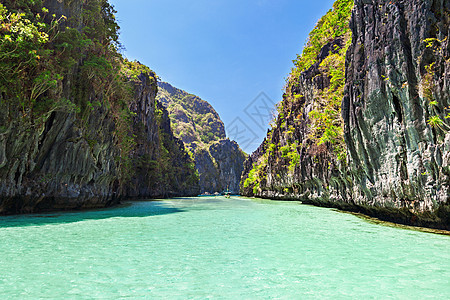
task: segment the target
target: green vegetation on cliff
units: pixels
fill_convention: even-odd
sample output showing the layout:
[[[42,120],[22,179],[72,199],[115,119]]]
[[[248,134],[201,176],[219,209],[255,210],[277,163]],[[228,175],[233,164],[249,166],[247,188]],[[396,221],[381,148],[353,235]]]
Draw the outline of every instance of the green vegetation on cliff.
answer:
[[[185,150],[181,141],[173,138],[173,134],[169,126],[170,122],[167,111],[164,108],[161,103],[155,101],[156,111],[156,119],[158,126],[160,150],[161,155],[159,159],[155,161],[150,161],[153,165],[148,175],[149,177],[149,182],[155,182],[155,186],[164,186],[164,191],[171,191],[174,187],[179,186],[183,189],[187,190],[198,185],[199,177],[198,173],[195,167],[194,161],[189,157]],[[186,157],[186,160],[180,160],[179,157]]]
[[[67,195],[81,194],[90,199],[100,198],[107,204],[111,197],[130,196],[196,195],[198,191],[198,177],[192,163],[181,142],[174,138],[170,128],[170,121],[164,108],[155,102],[158,78],[153,71],[139,63],[126,60],[119,52],[118,32],[119,28],[114,16],[116,12],[107,0],[74,0],[70,1],[48,0],[4,0],[0,5],[0,130],[2,134],[0,141],[0,150],[5,148],[4,144],[15,140],[15,145],[0,152],[0,213],[4,194],[20,197],[26,183],[34,190],[49,188],[45,185],[53,185],[53,192],[48,199],[63,197],[58,186],[64,182],[66,187],[71,190]],[[67,165],[40,170],[55,148]],[[157,172],[165,175],[150,182]],[[61,127],[59,135],[51,130],[56,127]],[[40,176],[47,179],[39,181]],[[70,159],[77,159],[76,164]]]
[[[330,11],[320,20],[312,32],[302,54],[294,61],[295,65],[287,81],[285,93],[278,109],[279,114],[264,142],[246,161],[240,189],[243,195],[286,200],[300,200],[305,203],[364,213],[386,220],[408,224],[450,229],[448,203],[450,192],[449,170],[450,106],[448,94],[449,80],[449,8],[445,1],[422,0],[374,1],[353,1],[337,0]]]
[[[174,135],[182,140],[186,148],[195,162],[195,167],[199,175],[201,193],[209,192],[207,193],[221,192],[227,189],[236,193],[239,191],[239,184],[244,162],[246,158],[246,154],[241,150],[236,142],[226,139],[224,125],[218,114],[210,104],[196,96],[176,88],[165,82],[159,82],[158,96],[157,98],[168,110],[172,128]]]
[[[446,107],[441,103],[438,102],[434,94],[435,88],[435,82],[438,77],[436,74],[436,60],[425,65],[425,72],[422,78],[421,86],[422,92],[422,97],[428,101],[428,108],[430,112],[430,116],[427,121],[427,124],[438,131],[438,135],[442,137],[442,133],[450,132],[450,126],[445,121],[446,119],[450,119],[450,107]],[[447,40],[447,36],[443,41],[436,38],[428,38],[423,41],[427,50],[435,57],[444,57],[443,43]]]
[[[13,105],[20,104],[22,117],[30,116],[37,116],[52,109],[66,109],[61,104],[77,105],[79,110],[88,106],[86,97],[72,97],[73,101],[64,97],[63,92],[63,82],[74,73],[74,68],[78,67],[82,70],[80,75],[87,78],[83,85],[89,84],[97,90],[105,90],[104,95],[109,101],[113,96],[111,86],[121,81],[116,75],[121,66],[121,55],[117,52],[118,42],[118,27],[114,17],[115,11],[106,0],[89,1],[83,5],[81,15],[69,17],[62,15],[51,14],[47,8],[43,6],[42,1],[4,1],[0,6],[0,25],[2,30],[0,48],[0,70],[2,74],[0,81],[0,89],[4,94],[4,100]],[[77,30],[78,25],[82,25],[82,30]],[[75,90],[71,93],[83,93]],[[84,85],[80,90],[88,88]]]
[[[53,111],[76,112],[81,120],[85,120],[94,108],[104,106],[110,109],[116,121],[116,130],[121,150],[120,161],[122,173],[122,181],[129,179],[131,171],[130,153],[134,143],[130,135],[131,117],[127,104],[134,96],[131,83],[127,77],[127,68],[134,64],[124,61],[118,50],[118,26],[115,20],[113,7],[105,0],[95,0],[81,4],[74,1],[67,4],[67,11],[76,12],[71,16],[51,14],[41,1],[30,1],[5,1],[0,6],[0,25],[2,29],[0,48],[0,84],[2,112],[7,115],[4,121],[20,120],[26,124],[44,122]],[[85,137],[91,143],[95,142],[89,137]]]
[[[225,132],[223,123],[218,114],[210,104],[197,96],[188,93],[182,90],[173,87],[169,84],[164,82],[160,82],[158,95],[157,99],[167,108],[172,122],[172,128],[176,137],[180,138],[191,151],[197,147],[204,147],[213,142],[225,138]]]
[[[351,42],[351,32],[348,24],[349,22],[353,5],[353,0],[337,0],[333,5],[333,9],[321,18],[316,26],[309,35],[309,39],[302,53],[294,62],[295,66],[288,78],[287,88],[286,93],[294,96],[294,99],[290,98],[291,101],[302,96],[291,90],[292,86],[297,84],[301,73],[319,62],[320,51],[328,44],[333,41],[340,40],[340,43],[331,43],[327,57],[322,57],[319,66],[319,71],[329,77],[329,86],[317,91],[316,100],[313,109],[309,114],[311,121],[311,137],[318,146],[325,143],[329,143],[333,145],[335,154],[339,160],[345,160],[346,150],[343,135],[343,122],[341,116],[341,102],[344,94],[345,78],[345,61],[346,53]]]
[[[348,23],[350,18],[351,12],[354,2],[353,0],[338,0],[333,4],[333,8],[326,13],[318,22],[315,27],[310,33],[306,44],[302,52],[294,61],[295,67],[290,75],[297,77],[304,71],[308,69],[317,62],[317,58],[323,46],[324,46],[329,42],[337,38],[345,36],[351,33]]]
[[[330,159],[345,164],[346,152],[343,131],[343,121],[341,115],[341,102],[344,94],[345,78],[345,59],[347,50],[351,42],[351,32],[348,25],[354,0],[337,0],[330,11],[321,18],[310,34],[302,53],[294,61],[294,67],[288,77],[282,102],[278,105],[278,118],[271,123],[272,128],[269,132],[261,148],[258,159],[249,166],[248,174],[244,176],[240,189],[258,196],[266,187],[269,172],[271,182],[281,180],[282,174],[293,176],[303,157],[310,155],[314,157],[326,153],[331,155]],[[293,191],[292,183],[287,180],[285,184],[276,188],[283,192]],[[304,85],[312,82],[311,86],[305,88]],[[272,165],[269,171],[268,164]]]

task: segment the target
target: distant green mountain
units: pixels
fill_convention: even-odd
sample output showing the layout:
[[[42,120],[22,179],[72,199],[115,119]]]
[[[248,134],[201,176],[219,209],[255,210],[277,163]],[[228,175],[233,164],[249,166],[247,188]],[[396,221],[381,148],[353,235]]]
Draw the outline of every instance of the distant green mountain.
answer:
[[[243,164],[247,156],[239,147],[237,143],[226,138],[224,125],[218,114],[210,104],[197,96],[176,88],[165,82],[158,82],[158,92],[157,99],[165,106],[168,111],[171,122],[171,126],[175,136],[182,140],[195,162],[195,166],[199,174],[200,182],[200,188],[202,193],[210,193],[221,192],[227,189],[233,192],[239,193],[239,187],[240,177],[243,170]]]
[[[224,125],[218,114],[210,104],[197,96],[176,88],[165,82],[158,82],[159,91],[157,98],[167,109],[172,123],[172,129],[176,137],[180,138],[184,142],[186,147],[191,151],[199,146],[204,146],[212,142],[221,140],[226,138]]]

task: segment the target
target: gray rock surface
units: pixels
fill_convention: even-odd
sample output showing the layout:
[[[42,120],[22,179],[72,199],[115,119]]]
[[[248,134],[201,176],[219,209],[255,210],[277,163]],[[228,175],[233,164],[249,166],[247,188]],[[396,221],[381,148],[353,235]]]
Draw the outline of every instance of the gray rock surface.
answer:
[[[395,1],[373,0],[356,0],[350,23],[352,42],[347,52],[346,63],[346,83],[342,109],[347,160],[343,162],[337,161],[332,154],[334,148],[328,143],[317,146],[310,139],[309,114],[315,102],[319,99],[317,92],[329,85],[329,81],[316,64],[301,74],[292,90],[288,90],[284,98],[297,94],[303,97],[286,105],[283,110],[285,124],[278,118],[277,123],[261,146],[246,160],[241,184],[241,194],[276,199],[297,200],[322,206],[334,207],[366,214],[390,221],[413,225],[440,228],[450,230],[450,162],[450,119],[446,119],[450,109],[450,2],[445,0],[401,0]],[[300,162],[293,171],[288,169],[288,161],[280,155],[267,155],[271,144],[287,145],[288,138],[298,141]],[[256,177],[261,180],[257,189],[243,186],[255,163],[261,165],[265,166],[259,169]],[[321,50],[318,58],[319,64],[330,48],[330,44],[339,44],[338,40],[333,40]],[[429,121],[435,115],[442,120],[442,128],[430,126]]]
[[[130,182],[120,185],[120,168],[117,160],[120,154],[115,131],[115,123],[108,110],[103,107],[95,108],[83,122],[75,114],[56,112],[49,113],[44,122],[37,123],[31,122],[1,120],[0,125],[4,128],[0,134],[0,214],[19,213],[27,213],[50,210],[61,210],[103,207],[117,203],[122,198],[146,198],[172,196],[193,196],[199,193],[198,181],[192,172],[186,165],[192,162],[184,149],[182,142],[175,138],[170,130],[170,121],[162,105],[157,108],[163,111],[163,121],[159,124],[155,119],[156,78],[147,76],[142,74],[136,88],[136,99],[130,105],[130,110],[136,113],[133,126],[134,132],[140,139],[133,153],[134,172]],[[165,170],[156,169],[145,162],[158,160],[161,155],[161,144],[171,148],[170,161],[170,168]],[[161,177],[165,173],[170,176]]]
[[[132,155],[134,168],[130,183],[126,185],[122,193],[128,198],[134,198],[188,196],[197,196],[199,191],[198,177],[194,174],[195,169],[189,165],[194,163],[186,151],[181,140],[175,137],[172,131],[167,111],[161,103],[156,100],[158,90],[156,77],[141,74],[135,86],[136,96],[129,106],[131,111],[135,114],[133,118],[133,134],[137,143]]]
[[[200,188],[203,194],[206,192],[211,193],[226,191],[227,189],[231,192],[237,194],[239,193],[239,184],[243,168],[243,164],[246,158],[236,142],[225,139],[213,143],[207,148],[197,149],[195,156],[195,162],[200,178]]]
[[[61,83],[61,93],[44,95],[57,103],[62,99],[68,99],[70,103],[79,105],[80,111],[59,106],[54,106],[41,114],[23,114],[16,99],[6,99],[6,93],[0,92],[0,214],[28,213],[52,210],[65,210],[104,207],[118,203],[123,198],[143,198],[173,196],[190,196],[199,194],[198,178],[191,159],[185,150],[182,142],[173,136],[167,111],[156,100],[157,89],[156,76],[153,72],[143,73],[136,79],[128,79],[134,83],[135,97],[131,102],[123,104],[134,114],[129,124],[118,116],[123,108],[111,108],[111,102],[104,101],[103,91],[97,92],[89,85],[83,84],[82,71],[83,59],[81,58],[66,73]],[[86,2],[79,0],[71,1],[45,0],[45,5],[50,11],[49,16],[56,14],[58,18],[63,15],[70,17],[65,25],[81,29],[83,12]],[[124,151],[118,135],[119,126],[125,127],[124,134],[132,139],[136,143],[129,143],[130,151]],[[124,177],[124,166],[121,161],[124,152],[129,159],[133,173],[128,179]],[[133,88],[131,83],[125,88]],[[78,93],[80,85],[83,92]]]
[[[311,136],[311,122],[310,113],[317,103],[326,101],[321,94],[324,89],[328,89],[330,85],[330,78],[319,68],[322,62],[330,53],[339,51],[346,43],[341,36],[325,44],[318,55],[317,62],[295,79],[295,84],[288,88],[283,96],[282,107],[274,126],[269,132],[266,138],[260,146],[249,158],[244,164],[244,169],[241,181],[241,193],[245,195],[253,195],[265,198],[289,200],[294,199],[306,202],[324,200],[349,202],[351,198],[347,191],[348,184],[345,163],[338,161],[333,152],[333,146],[326,144],[318,146]],[[245,181],[248,177],[253,164],[266,165],[258,177],[262,178],[259,190],[244,186]],[[282,155],[281,148],[289,146],[294,141],[297,145],[294,150],[299,156],[299,163],[293,168],[289,169],[290,159]],[[274,152],[269,150],[270,145],[275,148]],[[291,132],[287,133],[289,127]],[[295,95],[302,95],[296,98]]]
[[[0,134],[0,214],[7,213],[26,213],[51,209],[63,209],[88,208],[106,206],[117,202],[118,198],[113,187],[119,172],[115,159],[119,152],[113,135],[114,127],[113,119],[108,118],[105,110],[99,108],[86,119],[88,127],[81,126],[75,115],[61,112],[54,112],[48,115],[45,122],[36,124],[17,121],[6,123],[7,129]],[[88,136],[95,135],[96,143],[90,145]]]
[[[356,183],[352,192],[354,202],[359,203],[366,203],[399,208],[405,207],[415,212],[432,211],[448,201],[450,194],[449,160],[450,156],[450,135],[447,130],[432,127],[426,123],[433,116],[439,116],[445,123],[450,124],[446,118],[450,102],[450,45],[449,41],[450,29],[450,1],[415,0],[386,2],[382,1],[365,1],[357,0],[350,25],[353,31],[354,38],[347,55],[348,60],[346,93],[343,103],[343,116],[345,123],[345,136],[348,148],[349,161]],[[433,64],[429,88],[424,80],[427,73],[426,66]],[[426,87],[432,91],[432,100],[423,93]],[[438,39],[430,45],[426,39]],[[431,105],[430,101],[436,101],[437,105]]]

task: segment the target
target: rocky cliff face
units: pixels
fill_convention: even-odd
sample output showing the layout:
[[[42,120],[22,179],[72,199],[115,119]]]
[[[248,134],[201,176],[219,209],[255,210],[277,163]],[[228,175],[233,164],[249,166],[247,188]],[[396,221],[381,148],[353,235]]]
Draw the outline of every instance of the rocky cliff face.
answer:
[[[422,226],[450,229],[449,189],[450,185],[449,176],[450,141],[448,116],[449,110],[449,51],[450,5],[448,1],[417,0],[409,1],[355,0],[350,25],[352,36],[345,59],[345,88],[341,94],[333,92],[342,99],[342,121],[332,117],[338,124],[327,124],[327,111],[324,107],[330,100],[323,91],[331,89],[335,78],[323,62],[330,56],[329,51],[338,51],[342,44],[338,35],[323,45],[313,64],[301,72],[291,76],[275,127],[269,133],[264,143],[246,162],[240,193],[263,197],[301,200],[305,202],[360,212],[391,221]],[[345,143],[325,136],[330,132],[337,136],[342,132]],[[319,107],[319,113],[314,112],[314,107]]]
[[[207,148],[200,148],[195,151],[195,165],[198,171],[200,179],[200,186],[202,193],[208,192],[209,193],[221,192],[227,190],[233,193],[239,193],[239,184],[243,168],[243,164],[246,158],[236,142],[225,139],[213,143]]]
[[[419,1],[356,1],[352,19],[350,24],[355,37],[348,52],[348,60],[346,93],[343,103],[343,115],[345,123],[345,136],[348,147],[350,167],[359,174],[355,178],[354,202],[359,203],[375,203],[379,205],[410,209],[415,212],[432,211],[448,201],[450,194],[450,136],[446,118],[450,101],[450,45],[449,41],[450,25],[450,1]],[[442,126],[435,126],[428,121],[436,116],[442,120]]]
[[[39,66],[22,72],[23,95],[12,89],[13,85],[0,81],[0,214],[27,213],[42,211],[104,207],[117,203],[122,198],[198,195],[198,177],[193,166],[193,162],[185,151],[181,142],[173,136],[167,112],[156,100],[157,87],[155,74],[140,64],[127,62],[113,52],[114,57],[108,62],[107,38],[87,35],[84,39],[96,39],[96,48],[76,48],[81,55],[73,55],[70,67],[65,67],[57,60],[58,70],[62,75],[48,82],[45,69],[39,70]],[[80,37],[76,32],[87,22],[86,15],[98,13],[107,6],[97,2],[71,1],[69,5],[57,0],[45,2],[51,13],[68,16],[73,27],[60,32],[58,38],[71,37],[62,43],[66,55],[70,55],[70,42]],[[37,52],[51,48],[56,57],[41,57],[47,67],[57,59],[61,60],[55,46],[58,41],[55,36],[55,41],[33,46]],[[30,19],[36,11],[43,11],[38,4],[28,5],[7,1],[7,9],[25,11]],[[28,87],[33,97],[37,81],[44,90],[30,102],[23,102],[22,97],[28,95]],[[104,54],[104,60],[99,59],[96,50]],[[124,76],[119,78],[115,75],[116,71]],[[96,19],[100,24],[102,14]],[[36,68],[42,73],[32,73]],[[6,62],[14,66],[14,60]],[[2,61],[1,68],[8,65]]]
[[[193,162],[186,151],[182,142],[173,135],[167,111],[161,103],[156,100],[157,90],[156,77],[140,74],[135,84],[136,96],[129,105],[130,111],[134,113],[132,129],[136,144],[132,153],[132,163],[133,167],[131,177],[124,191],[124,195],[134,198],[180,196],[197,196],[199,192],[198,176],[196,175]]]
[[[109,111],[103,107],[97,108],[90,113],[86,120],[80,120],[74,113],[54,112],[47,115],[46,119],[27,123],[22,121],[2,122],[3,130],[0,135],[0,214],[27,213],[48,210],[60,210],[104,207],[116,203],[122,198],[148,198],[174,196],[194,196],[199,194],[198,178],[194,172],[193,163],[184,149],[182,142],[174,137],[170,129],[170,121],[164,108],[155,101],[156,93],[156,78],[141,74],[140,81],[136,86],[136,98],[130,104],[130,110],[136,114],[133,120],[133,132],[138,138],[131,155],[132,172],[130,179],[122,182],[121,166],[118,162],[121,150],[118,146],[116,124]],[[159,120],[155,112],[159,110]]]
[[[190,151],[194,159],[196,168],[199,174],[201,193],[210,193],[221,192],[227,189],[235,193],[239,193],[239,184],[243,166],[246,156],[235,141],[231,141],[225,138],[225,131],[223,123],[218,114],[210,104],[196,96],[176,88],[165,82],[159,82],[158,100],[167,108],[172,124],[172,128],[176,137],[180,138],[184,143],[185,147]]]
[[[320,66],[324,59],[342,50],[346,42],[342,36],[325,45],[321,50],[314,64],[295,79],[295,84],[288,87],[279,108],[279,115],[274,125],[261,145],[249,158],[245,163],[243,175],[241,182],[241,193],[256,196],[275,199],[301,199],[305,201],[327,198],[340,201],[348,201],[345,178],[342,161],[339,161],[334,151],[341,145],[333,145],[329,143],[318,144],[313,133],[314,120],[310,114],[317,109],[324,109],[323,102],[327,101],[323,92],[330,90],[330,79],[327,73]]]
[[[98,108],[89,117],[86,121],[89,126],[82,126],[73,113],[53,112],[40,122],[29,121],[25,123],[17,120],[9,121],[2,120],[2,125],[4,129],[0,135],[0,213],[26,213],[50,209],[64,209],[97,207],[109,205],[118,201],[114,194],[113,186],[119,173],[114,158],[120,154],[114,138],[111,134],[114,130],[114,123],[112,119],[108,118],[105,109]],[[91,146],[85,136],[95,135],[98,142]]]

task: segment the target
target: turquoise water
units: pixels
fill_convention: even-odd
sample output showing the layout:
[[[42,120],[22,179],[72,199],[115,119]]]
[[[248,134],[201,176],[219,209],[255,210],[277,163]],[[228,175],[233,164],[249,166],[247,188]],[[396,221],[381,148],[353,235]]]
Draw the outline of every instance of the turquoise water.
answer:
[[[237,198],[203,198],[176,199],[154,202],[138,202],[119,208],[78,213],[63,213],[0,218],[0,299],[93,299],[143,298],[152,299],[305,299],[311,298],[350,299],[420,299],[425,298],[450,299],[450,237],[372,224],[354,216],[327,209],[293,203]]]

